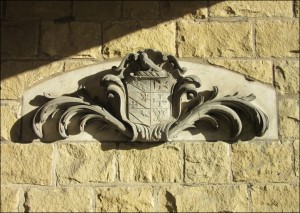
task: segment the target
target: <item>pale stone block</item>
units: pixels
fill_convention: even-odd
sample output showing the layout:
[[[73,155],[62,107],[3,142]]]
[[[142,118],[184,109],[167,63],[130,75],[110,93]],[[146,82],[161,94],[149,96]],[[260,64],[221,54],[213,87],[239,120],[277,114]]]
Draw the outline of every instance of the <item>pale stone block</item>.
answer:
[[[32,144],[1,144],[1,179],[2,183],[30,184],[45,185],[51,185],[52,183],[51,169],[52,159],[52,152],[53,148],[52,145]]]
[[[270,182],[286,182],[295,180],[293,169],[293,162],[291,150],[291,145],[288,141],[287,143],[273,142],[268,143],[256,142],[251,143],[247,142],[241,142],[236,144],[232,145],[232,173],[234,181],[247,181]]]
[[[120,180],[126,182],[179,182],[181,179],[181,149],[179,145],[175,144],[166,144],[155,146],[154,145],[140,144],[133,145],[129,144],[120,144],[119,159]]]
[[[287,99],[283,100],[279,100],[279,123],[280,124],[279,129],[279,135],[283,138],[299,138],[299,125],[300,121],[299,116],[299,100],[295,99]]]
[[[248,206],[247,185],[202,185],[204,186],[193,187],[189,186],[183,187],[181,186],[163,187],[159,190],[158,198],[159,204],[159,211],[164,212],[230,212],[244,212],[249,211]]]
[[[185,153],[185,169],[186,167],[185,176],[185,181],[189,183],[206,182],[212,182],[212,183],[216,182],[221,183],[228,182],[229,180],[230,161],[229,156],[229,145],[225,143],[221,142],[213,142],[215,143],[207,142],[201,143],[187,143]]]
[[[62,57],[85,58],[101,58],[101,52],[100,47],[101,43],[101,24],[97,23],[81,22],[63,23],[57,24],[50,22],[43,22],[42,25],[41,52],[47,56],[54,57]]]
[[[299,33],[299,21],[283,21],[279,20],[271,21],[267,21],[257,21],[256,26],[256,47],[257,53],[259,57],[296,57],[300,55],[296,52],[299,50],[299,36],[297,36]]]
[[[97,62],[93,61],[72,61],[68,60],[70,61],[66,61],[64,65],[64,71],[67,71],[81,68],[95,63]]]
[[[27,197],[24,206],[31,212],[93,212],[93,190],[90,188],[75,187],[77,188],[45,188],[47,189],[39,188],[31,188],[27,193]]]
[[[1,23],[1,58],[34,58],[37,53],[37,37],[38,23]]]
[[[293,185],[281,184],[279,185],[256,185],[252,186],[251,194],[252,198],[252,207],[254,212],[299,212],[299,185]]]
[[[220,66],[240,73],[248,77],[267,83],[272,84],[273,80],[272,65],[271,61],[261,60],[230,60],[214,59],[210,59],[207,61],[211,64]]]
[[[63,185],[70,184],[88,183],[105,182],[113,182],[115,175],[116,171],[115,164],[115,144],[109,144],[89,143],[78,143],[68,144],[65,143],[61,144],[57,144],[58,148],[58,157],[56,170],[57,174],[58,183]]]
[[[295,140],[293,144],[294,146],[294,155],[295,161],[294,159],[295,165],[295,173],[298,178],[299,176],[299,159],[300,155],[299,153],[299,149],[300,143],[299,145],[299,140]]]
[[[102,51],[105,57],[109,58],[122,57],[130,53],[139,51],[139,50],[151,48],[153,49],[162,50],[166,53],[176,55],[175,40],[175,22],[165,22],[161,23],[153,22],[131,22],[108,22],[104,24],[103,31],[103,49]]]
[[[159,16],[159,2],[157,1],[124,1],[123,4],[123,17],[126,18],[144,18],[142,19],[149,18],[154,18]]]
[[[235,16],[256,17],[293,17],[293,1],[225,1],[214,4],[213,5],[214,1],[210,1],[211,6],[210,7],[210,15],[213,17],[228,17]]]
[[[299,61],[281,61],[279,62],[274,62],[275,83],[276,88],[279,93],[282,94],[295,94],[299,92]]]
[[[19,200],[19,193],[20,189],[11,187],[1,186],[1,198],[0,211],[3,212],[18,212]]]
[[[9,140],[11,139],[15,139],[19,138],[20,134],[20,127],[21,129],[20,123],[16,123],[18,119],[19,117],[20,119],[20,104],[16,102],[8,102],[10,103],[3,104],[2,103],[0,107],[1,109],[1,139]]]
[[[253,55],[251,24],[247,22],[230,22],[232,23],[206,22],[198,23],[186,21],[181,21],[178,25],[178,34],[177,38],[178,46],[178,51],[179,57],[245,57],[249,57]]]
[[[45,79],[55,74],[63,71],[63,63],[59,61],[58,62],[54,62],[47,64],[40,62],[7,62],[1,63],[1,72],[5,73],[4,75],[9,77],[3,79],[1,82],[1,99],[17,99],[21,97],[25,89],[40,81]],[[15,74],[10,77],[10,72]]]
[[[145,186],[147,187],[115,187],[107,188],[109,187],[98,188],[96,192],[97,193],[96,208],[96,212],[155,212],[154,205],[153,191],[151,187]]]

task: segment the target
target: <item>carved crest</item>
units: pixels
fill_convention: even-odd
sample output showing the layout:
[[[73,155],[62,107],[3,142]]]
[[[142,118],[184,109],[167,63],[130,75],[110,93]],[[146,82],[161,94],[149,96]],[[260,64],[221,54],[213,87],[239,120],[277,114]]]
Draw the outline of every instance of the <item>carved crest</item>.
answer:
[[[33,128],[36,135],[42,138],[43,134],[42,127],[48,118],[53,116],[59,110],[63,111],[58,122],[59,128],[59,132],[62,137],[68,137],[67,130],[71,118],[78,114],[82,117],[80,128],[82,132],[87,122],[95,120],[100,120],[105,122],[127,136],[130,141],[152,142],[161,141],[170,141],[181,131],[191,127],[196,121],[201,120],[207,121],[212,125],[217,128],[221,117],[228,121],[232,134],[232,138],[238,138],[243,128],[240,114],[246,115],[248,122],[254,126],[256,136],[262,136],[266,131],[268,127],[268,117],[259,109],[250,103],[256,97],[252,94],[245,97],[238,97],[237,93],[231,96],[216,98],[218,93],[217,87],[213,87],[209,95],[204,96],[196,90],[201,86],[200,80],[197,76],[191,75],[184,76],[186,69],[181,67],[174,56],[164,54],[149,49],[126,56],[118,67],[112,67],[113,74],[108,74],[101,79],[101,84],[104,84],[106,88],[107,107],[101,106],[90,99],[83,88],[78,91],[79,97],[65,96],[54,98],[38,109],[33,119]],[[185,95],[187,101],[183,101]]]

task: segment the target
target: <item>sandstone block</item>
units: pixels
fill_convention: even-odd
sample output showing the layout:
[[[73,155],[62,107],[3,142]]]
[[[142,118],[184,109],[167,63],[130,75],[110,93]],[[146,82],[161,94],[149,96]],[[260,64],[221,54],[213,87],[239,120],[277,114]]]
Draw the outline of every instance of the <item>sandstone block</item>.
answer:
[[[21,97],[25,89],[30,86],[50,76],[63,71],[63,63],[59,61],[47,64],[43,62],[7,62],[1,63],[1,70],[5,77],[1,82],[1,99],[17,99]]]
[[[248,77],[267,83],[272,84],[273,80],[272,65],[271,61],[259,60],[230,60],[214,59],[210,59],[207,61],[211,64],[223,67],[227,69],[235,71],[240,73]]]
[[[64,67],[64,71],[67,71],[81,68],[95,63],[97,62],[93,61],[71,61],[69,60],[65,62]]]
[[[101,54],[99,49],[101,44],[101,24],[96,23],[82,22],[63,23],[57,24],[50,22],[43,22],[42,27],[41,50],[44,55],[52,57],[62,57],[85,58],[100,58]]]
[[[178,51],[179,57],[244,57],[248,57],[252,56],[253,49],[252,44],[252,38],[251,27],[250,23],[246,22],[230,22],[226,23],[210,22],[194,23],[196,22],[181,21],[178,25],[178,37],[177,35]]]
[[[208,16],[208,12],[207,5],[206,1],[185,1],[184,4],[182,2],[178,1],[160,1],[161,15],[162,17],[171,18],[178,18],[182,17],[188,19],[202,19],[207,17]]]
[[[146,145],[136,144],[138,145],[120,144],[119,159],[120,180],[126,182],[179,182],[181,179],[181,149],[179,145],[173,144],[167,144],[155,146],[144,144]]]
[[[30,184],[45,185],[51,185],[52,183],[51,171],[52,155],[52,145],[32,144],[1,144],[1,179],[2,183]]]
[[[275,62],[274,65],[275,80],[275,84],[277,91],[281,94],[295,94],[299,92],[299,61],[282,61],[278,62]]]
[[[1,139],[7,140],[20,138],[19,137],[20,135],[20,127],[21,129],[20,123],[16,123],[18,119],[19,117],[20,119],[20,107],[19,103],[15,102],[10,102],[6,104],[3,104],[0,106],[1,110]]]
[[[140,50],[150,48],[158,50],[162,50],[167,53],[175,55],[176,54],[175,43],[175,22],[154,23],[156,22],[131,22],[108,22],[104,24],[103,28],[103,51],[104,57],[108,58],[123,57],[129,53],[136,52]]]
[[[159,16],[159,3],[156,1],[124,1],[123,4],[123,17],[126,18],[144,18],[142,19],[149,18],[155,18]]]
[[[33,58],[37,53],[37,37],[38,23],[2,23],[1,26],[1,58]]]
[[[297,36],[299,33],[299,21],[283,21],[277,20],[275,21],[257,21],[256,26],[256,48],[258,56],[263,57],[296,57],[299,55],[297,52],[299,48],[299,37]]]
[[[299,116],[299,100],[295,99],[287,99],[283,100],[279,100],[279,123],[280,124],[279,129],[279,135],[283,138],[299,138],[299,125],[300,121]]]
[[[117,19],[121,17],[121,5],[122,5],[121,1],[74,1],[73,11],[74,15],[77,19],[94,19],[98,20],[109,19]]]
[[[194,187],[189,186],[183,187],[182,186],[162,187],[159,191],[158,197],[159,205],[159,211],[164,212],[230,212],[244,212],[248,211],[247,185],[202,185],[202,186]]]
[[[213,17],[229,17],[234,16],[257,17],[293,17],[293,1],[277,1],[279,2],[271,1],[225,1],[214,4],[214,1],[210,1],[210,15]]]
[[[219,142],[214,143],[206,142],[201,143],[190,143],[186,144],[185,157],[185,169],[186,167],[185,176],[185,181],[189,183],[206,182],[228,182],[229,180],[230,161],[229,156],[229,145],[225,143]]]
[[[112,187],[110,188],[106,187],[98,188],[96,192],[97,193],[96,208],[96,212],[154,212],[153,196],[153,192],[151,187]]]
[[[70,15],[71,5],[69,1],[9,1],[6,5],[6,18],[10,20],[14,20],[35,19],[52,19],[69,16]]]
[[[18,212],[19,198],[19,193],[20,189],[16,188],[8,187],[1,186],[1,198],[0,211],[3,212]]]
[[[32,188],[28,190],[27,195],[24,206],[31,212],[93,212],[93,192],[91,188],[83,188],[49,188],[45,189],[41,188]]]
[[[68,184],[84,183],[105,182],[110,182],[114,181],[115,173],[115,156],[114,152],[115,148],[115,144],[102,144],[96,143],[83,143],[57,144],[58,148],[58,154],[57,167],[56,169],[58,182],[63,185]]]
[[[295,161],[294,159],[295,165],[295,173],[298,178],[299,176],[299,159],[300,155],[299,153],[299,149],[300,143],[299,145],[299,140],[295,140],[297,141],[294,141],[293,146],[294,144],[294,155]]]
[[[299,212],[299,185],[291,185],[281,184],[279,185],[256,185],[252,186],[251,195],[252,196],[253,210],[255,212]]]
[[[232,173],[234,181],[247,181],[270,182],[282,182],[293,181],[295,178],[293,174],[293,162],[291,150],[291,144],[287,142],[287,143],[274,142],[268,143],[257,142],[253,143],[245,142],[240,142],[232,146]]]

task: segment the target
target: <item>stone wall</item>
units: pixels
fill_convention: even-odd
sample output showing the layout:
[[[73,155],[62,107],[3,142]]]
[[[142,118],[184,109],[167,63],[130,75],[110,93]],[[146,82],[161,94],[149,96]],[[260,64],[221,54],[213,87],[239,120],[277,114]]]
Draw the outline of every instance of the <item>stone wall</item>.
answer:
[[[187,1],[183,2],[167,1],[106,1],[91,2],[69,1],[35,1],[1,1],[2,20],[1,27],[1,212],[21,212],[58,211],[62,212],[127,211],[221,211],[299,211],[299,1]],[[43,143],[39,141],[28,143],[19,140],[21,125],[18,121],[22,114],[22,94],[27,88],[44,80],[73,69],[123,56],[145,48],[151,48],[170,53],[178,57],[223,67],[274,87],[277,92],[279,139],[270,141],[265,140],[241,141],[231,144],[220,141],[212,143],[203,141],[193,142],[170,142],[156,146],[147,144],[131,143],[79,142],[58,141],[51,143]]]

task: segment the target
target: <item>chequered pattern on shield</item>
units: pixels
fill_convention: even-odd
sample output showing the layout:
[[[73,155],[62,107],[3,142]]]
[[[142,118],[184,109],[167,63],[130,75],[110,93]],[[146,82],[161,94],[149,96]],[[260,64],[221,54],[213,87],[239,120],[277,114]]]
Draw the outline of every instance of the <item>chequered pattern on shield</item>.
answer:
[[[150,126],[159,124],[169,120],[171,115],[171,88],[172,84],[168,81],[172,81],[168,78],[159,78],[157,79],[147,79],[139,80],[141,79],[136,79],[127,84],[128,94],[128,116],[130,121],[137,124],[143,124],[147,126]]]

